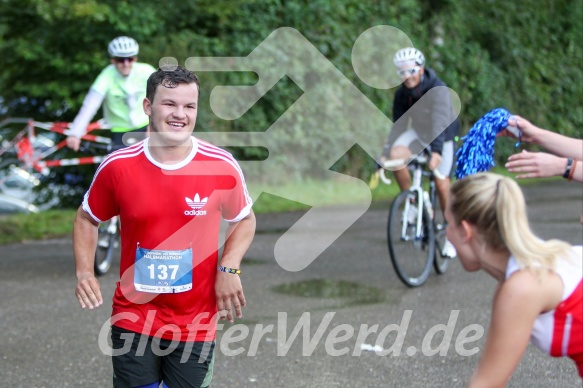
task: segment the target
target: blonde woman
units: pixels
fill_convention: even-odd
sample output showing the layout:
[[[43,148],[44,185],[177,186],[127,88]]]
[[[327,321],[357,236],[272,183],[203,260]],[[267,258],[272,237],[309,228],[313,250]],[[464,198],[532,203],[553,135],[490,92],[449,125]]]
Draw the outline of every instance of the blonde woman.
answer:
[[[528,224],[524,197],[520,188],[512,179],[489,173],[480,173],[466,177],[452,185],[445,215],[448,221],[447,236],[456,249],[461,263],[465,270],[472,272],[482,269],[499,281],[494,297],[491,322],[481,359],[469,383],[468,387],[495,387],[504,386],[518,364],[530,338],[535,345],[552,356],[568,356],[575,361],[580,376],[583,377],[583,253],[581,245],[575,247],[559,240],[543,241],[534,235]]]

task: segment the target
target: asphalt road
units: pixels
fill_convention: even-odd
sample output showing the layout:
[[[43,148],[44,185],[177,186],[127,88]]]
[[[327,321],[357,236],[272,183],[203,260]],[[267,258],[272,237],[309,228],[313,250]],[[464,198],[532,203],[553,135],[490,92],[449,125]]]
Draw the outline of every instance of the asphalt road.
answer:
[[[433,273],[423,288],[407,289],[395,276],[387,255],[385,232],[387,204],[374,204],[371,208],[305,270],[290,273],[281,268],[274,259],[274,243],[302,214],[294,213],[259,216],[256,236],[243,265],[243,284],[248,305],[237,325],[226,325],[218,332],[214,387],[463,387],[479,358],[488,325],[491,299],[496,282],[484,273],[465,273],[457,261],[452,262],[447,273],[439,276]],[[4,246],[0,246],[0,387],[111,387],[111,367],[109,357],[103,354],[98,344],[99,331],[107,326],[110,310],[108,303],[96,310],[81,310],[74,296],[75,279],[70,238]],[[579,222],[582,212],[583,186],[558,181],[525,188],[531,222],[536,232],[543,238],[557,237],[576,244],[583,244],[583,227]],[[508,387],[581,387],[574,365],[569,359],[553,359],[530,345]],[[101,279],[105,300],[110,301],[118,272],[116,268]],[[373,351],[375,344],[387,354],[381,355]],[[331,208],[330,217],[343,209]]]

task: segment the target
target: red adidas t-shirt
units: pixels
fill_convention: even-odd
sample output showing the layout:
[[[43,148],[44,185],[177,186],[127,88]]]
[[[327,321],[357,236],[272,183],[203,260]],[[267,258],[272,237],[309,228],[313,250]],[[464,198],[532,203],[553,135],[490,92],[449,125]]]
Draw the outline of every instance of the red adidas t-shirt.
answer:
[[[215,146],[192,137],[193,149],[183,162],[172,165],[163,165],[155,161],[148,151],[148,139],[133,146],[112,153],[102,162],[84,199],[82,207],[97,221],[104,221],[116,215],[120,215],[122,247],[119,278],[113,299],[112,325],[151,336],[184,341],[211,341],[215,339],[217,307],[214,287],[218,261],[219,230],[221,219],[231,222],[238,222],[250,213],[252,204],[240,167],[229,153]]]

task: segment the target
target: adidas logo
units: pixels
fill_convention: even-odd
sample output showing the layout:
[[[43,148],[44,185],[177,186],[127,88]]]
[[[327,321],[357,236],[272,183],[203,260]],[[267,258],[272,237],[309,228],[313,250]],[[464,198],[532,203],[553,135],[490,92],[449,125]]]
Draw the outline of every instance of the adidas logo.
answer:
[[[185,196],[185,200],[188,206],[194,210],[185,210],[184,213],[185,215],[198,216],[202,215],[206,215],[206,211],[204,210],[198,210],[205,206],[208,200],[208,197],[201,199],[200,198],[200,197],[198,193],[191,199]]]

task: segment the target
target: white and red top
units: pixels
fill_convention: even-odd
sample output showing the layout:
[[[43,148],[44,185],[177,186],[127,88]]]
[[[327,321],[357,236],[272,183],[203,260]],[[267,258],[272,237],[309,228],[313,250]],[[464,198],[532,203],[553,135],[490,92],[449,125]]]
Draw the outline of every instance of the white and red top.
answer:
[[[193,150],[182,162],[167,166],[156,161],[149,152],[147,139],[135,145],[112,153],[102,162],[84,199],[82,206],[98,223],[120,215],[122,248],[120,267],[120,278],[113,297],[112,325],[151,336],[184,341],[211,341],[215,339],[217,306],[214,287],[218,263],[219,231],[221,219],[231,222],[238,222],[250,213],[252,204],[240,166],[229,153],[215,146],[192,137]],[[174,287],[170,279],[178,273],[183,279],[180,287]]]
[[[564,286],[562,300],[555,309],[539,315],[534,324],[531,335],[531,341],[543,351],[555,357],[568,356],[576,362],[579,370],[579,374],[583,376],[583,246],[575,246],[573,254],[568,258],[562,258],[557,261],[556,273],[562,280]],[[506,272],[506,279],[520,268],[515,258],[511,255]]]

